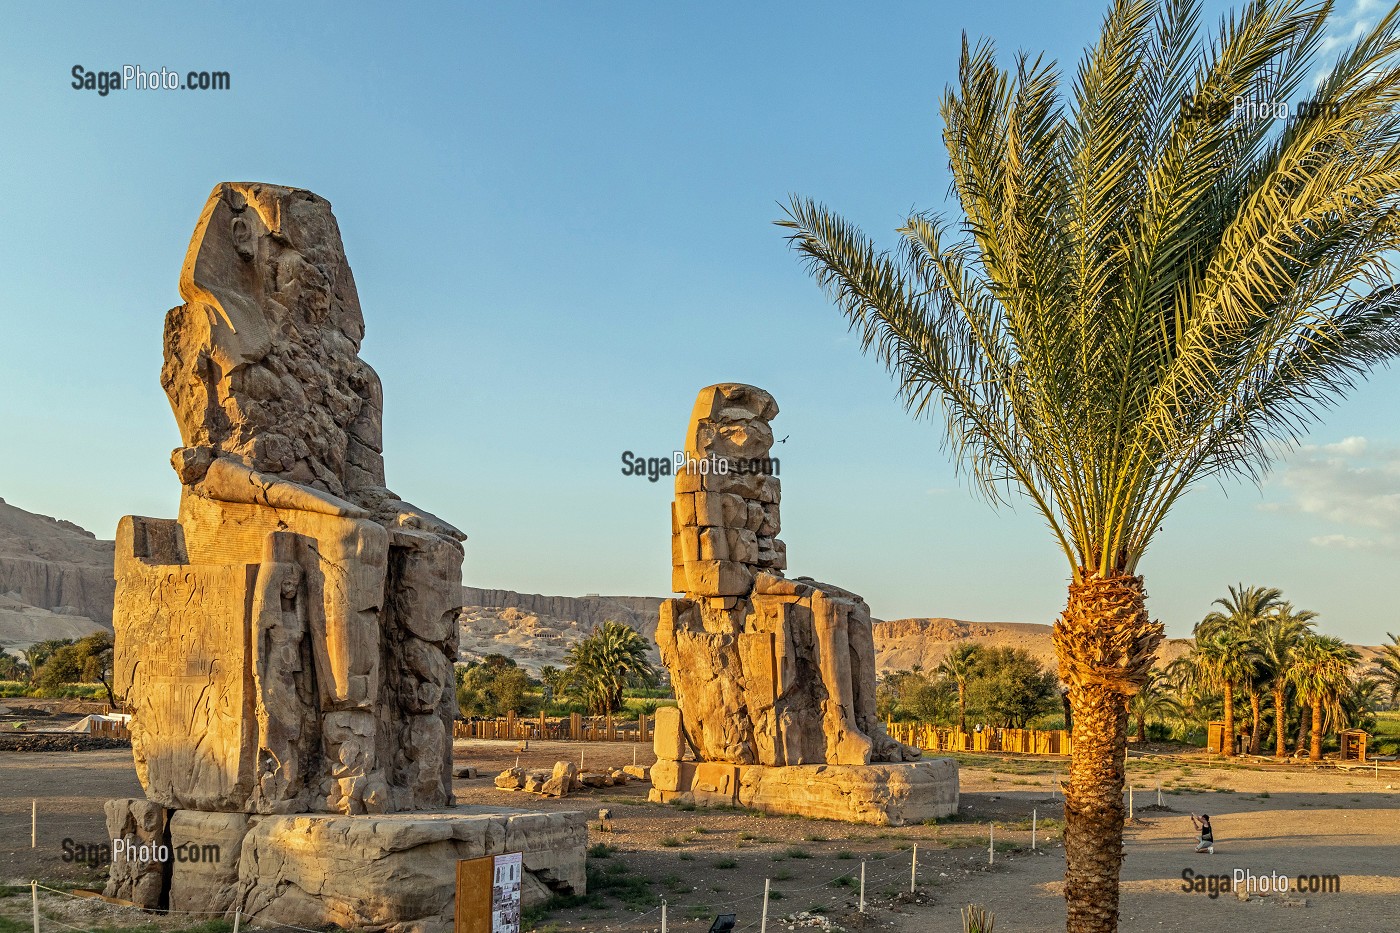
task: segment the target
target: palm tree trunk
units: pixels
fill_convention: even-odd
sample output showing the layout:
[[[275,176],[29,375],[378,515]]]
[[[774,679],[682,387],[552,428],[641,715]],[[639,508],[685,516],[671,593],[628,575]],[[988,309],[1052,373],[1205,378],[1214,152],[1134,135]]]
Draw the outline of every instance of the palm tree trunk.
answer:
[[[1251,755],[1258,755],[1260,750],[1261,712],[1261,705],[1259,691],[1251,687],[1249,692],[1252,714],[1252,728],[1247,752]]]
[[[1061,678],[1068,686],[1073,725],[1070,778],[1065,790],[1065,886],[1068,933],[1113,933],[1117,929],[1123,822],[1123,793],[1129,697],[1145,682],[1164,630],[1160,623],[1150,621],[1145,610],[1145,594],[1140,577],[1118,574],[1103,577],[1083,571],[1082,578],[1070,583],[1068,603],[1053,632]]]
[[[966,706],[965,697],[965,682],[959,678],[957,683],[959,715],[959,731],[966,732],[965,710]]]
[[[1223,750],[1223,754],[1229,758],[1235,755],[1235,732],[1233,694],[1233,685],[1229,680],[1225,680],[1223,687],[1224,693],[1223,699],[1224,707],[1223,715],[1225,738]]]
[[[1136,727],[1137,741],[1141,744],[1145,744],[1146,740],[1145,727],[1145,714],[1139,713],[1136,718]]]
[[[1323,710],[1320,703],[1314,702],[1312,706],[1312,730],[1309,757],[1311,761],[1320,761],[1322,757]]]
[[[1301,754],[1307,742],[1309,725],[1311,720],[1308,714],[1309,706],[1305,703],[1300,703],[1300,710],[1301,713],[1295,749],[1295,754]]]
[[[1287,720],[1285,702],[1285,691],[1280,687],[1274,690],[1275,732],[1275,756],[1281,758],[1285,757],[1287,753],[1286,744],[1286,728]]]

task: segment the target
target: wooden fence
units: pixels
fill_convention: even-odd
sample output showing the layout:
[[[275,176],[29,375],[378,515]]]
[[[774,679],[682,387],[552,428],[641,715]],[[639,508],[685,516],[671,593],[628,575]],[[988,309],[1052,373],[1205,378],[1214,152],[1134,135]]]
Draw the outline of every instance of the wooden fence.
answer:
[[[644,713],[635,720],[616,721],[612,716],[588,717],[575,713],[567,717],[549,718],[542,713],[536,718],[518,717],[512,712],[503,718],[459,721],[454,724],[454,738],[513,740],[546,740],[651,742],[652,738],[651,719]]]
[[[128,725],[123,722],[99,722],[92,723],[88,734],[108,738],[130,740],[131,736]]]
[[[1007,752],[1031,754],[1069,756],[1071,749],[1070,735],[1066,730],[1047,731],[1027,729],[1015,729],[985,728],[980,731],[966,731],[923,723],[904,723],[888,722],[887,727],[889,735],[899,741],[928,751]]]

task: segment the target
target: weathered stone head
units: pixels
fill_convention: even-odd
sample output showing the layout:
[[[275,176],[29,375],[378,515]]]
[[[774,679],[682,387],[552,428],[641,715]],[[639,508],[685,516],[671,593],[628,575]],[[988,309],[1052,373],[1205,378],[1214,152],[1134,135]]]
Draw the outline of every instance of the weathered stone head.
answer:
[[[268,184],[227,182],[214,187],[196,226],[181,274],[180,291],[185,303],[167,314],[162,382],[173,408],[185,447],[172,454],[172,465],[194,494],[222,501],[246,502],[347,516],[372,515],[381,521],[420,528],[460,540],[465,536],[442,520],[405,504],[385,487],[382,441],[383,398],[379,376],[358,355],[365,328],[357,291],[330,202],[308,191]]]
[[[777,403],[769,393],[762,389],[744,384],[728,383],[715,385],[702,389],[693,408],[685,450],[698,458],[713,456],[743,460],[768,456],[774,440],[770,422],[778,413]]]
[[[186,302],[167,317],[163,381],[187,447],[211,447],[216,455],[240,460],[249,467],[343,496],[347,487],[382,484],[379,381],[372,368],[357,357],[365,325],[337,224],[327,201],[307,191],[263,184],[223,183],[214,188],[194,232],[181,275],[180,290]],[[360,448],[351,450],[352,435]]]

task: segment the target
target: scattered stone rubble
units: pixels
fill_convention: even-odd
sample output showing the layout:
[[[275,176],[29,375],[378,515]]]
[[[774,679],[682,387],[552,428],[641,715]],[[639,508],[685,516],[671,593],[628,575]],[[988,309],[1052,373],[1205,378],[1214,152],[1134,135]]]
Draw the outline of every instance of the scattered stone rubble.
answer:
[[[502,771],[493,781],[498,789],[539,794],[543,796],[564,797],[573,792],[589,788],[624,786],[636,777],[645,778],[646,769],[634,765],[623,768],[610,768],[604,771],[579,771],[576,765],[569,761],[558,761],[553,769],[529,769],[517,766]]]

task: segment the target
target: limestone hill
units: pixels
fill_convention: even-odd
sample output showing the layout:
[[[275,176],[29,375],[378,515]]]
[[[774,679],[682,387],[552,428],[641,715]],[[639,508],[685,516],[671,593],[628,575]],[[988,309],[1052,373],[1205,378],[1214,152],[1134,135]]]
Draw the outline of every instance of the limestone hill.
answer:
[[[604,596],[565,597],[517,593],[513,591],[463,587],[464,608],[460,616],[460,647],[463,660],[494,653],[505,654],[534,675],[545,665],[562,667],[564,655],[573,644],[584,638],[605,621],[617,621],[629,625],[651,640],[655,635],[661,599],[652,597]],[[653,646],[652,661],[659,664],[659,656]]]
[[[55,638],[78,638],[97,631],[110,630],[114,590],[112,541],[99,540],[91,533],[70,522],[24,511],[0,499],[0,648],[22,649],[37,641]]]
[[[988,647],[1010,647],[1024,649],[1049,669],[1055,671],[1057,664],[1049,624],[1025,623],[981,623],[943,618],[909,618],[875,622],[874,629],[877,659],[877,669],[881,672],[913,669],[917,665],[931,672],[956,645],[968,641]],[[1165,664],[1188,652],[1188,642],[1180,639],[1169,639],[1158,649],[1159,664]]]

